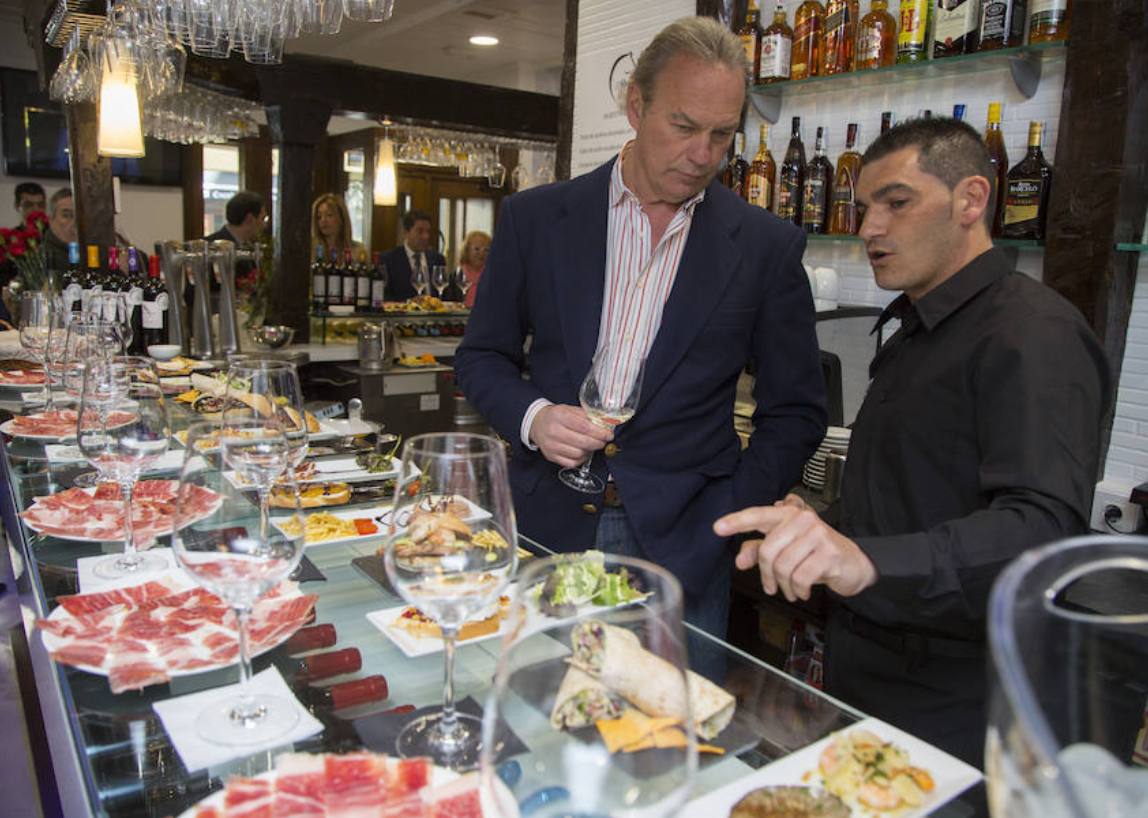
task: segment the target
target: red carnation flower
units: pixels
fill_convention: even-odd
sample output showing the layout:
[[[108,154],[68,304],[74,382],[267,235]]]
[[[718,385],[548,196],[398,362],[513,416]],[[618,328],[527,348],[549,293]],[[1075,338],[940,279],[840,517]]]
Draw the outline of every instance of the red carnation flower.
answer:
[[[0,227],[0,239],[5,243],[7,243],[13,234],[13,230],[9,228],[5,227]]]
[[[22,239],[14,239],[9,242],[8,252],[15,258],[19,258],[25,255],[26,249],[26,245]]]
[[[24,221],[25,225],[29,228],[39,232],[43,226],[49,224],[49,218],[45,212],[37,210],[27,214]]]

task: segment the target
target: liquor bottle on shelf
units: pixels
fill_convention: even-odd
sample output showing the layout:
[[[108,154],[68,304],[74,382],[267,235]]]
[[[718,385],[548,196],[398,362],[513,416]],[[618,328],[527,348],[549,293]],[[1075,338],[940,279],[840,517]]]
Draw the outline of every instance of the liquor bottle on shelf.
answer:
[[[959,121],[964,121],[966,110],[966,104],[954,104],[952,118],[953,118]]]
[[[336,250],[330,250],[326,263],[326,280],[327,306],[340,305],[342,296],[342,272],[340,260]]]
[[[87,269],[83,279],[82,302],[82,311],[87,313],[92,302],[102,291],[102,276],[100,272],[100,254],[98,245],[87,245]]]
[[[894,126],[894,115],[892,111],[884,111],[881,116],[880,134],[883,134]]]
[[[825,11],[821,3],[816,0],[804,0],[795,12],[790,72],[791,79],[798,80],[820,75],[822,59],[821,55],[823,43]]]
[[[81,310],[84,274],[83,269],[80,264],[80,247],[78,242],[68,242],[68,265],[63,273],[60,284],[66,310],[77,312]]]
[[[367,262],[367,253],[365,249],[360,249],[359,260],[356,269],[356,287],[354,304],[357,312],[368,312],[371,304],[371,269]]]
[[[805,178],[805,152],[800,131],[800,117],[793,117],[791,137],[780,171],[777,196],[776,213],[780,218],[789,220],[800,226],[802,217],[802,197]]]
[[[1042,123],[1034,120],[1029,126],[1028,149],[1024,158],[1007,173],[1002,235],[1006,238],[1040,240],[1044,238],[1048,203],[1053,169],[1043,157],[1041,149]]]
[[[744,50],[748,67],[748,71],[751,82],[758,74],[760,66],[761,33],[759,26],[759,11],[755,0],[749,0],[747,11],[743,24],[737,33]]]
[[[933,0],[901,0],[896,63],[901,64],[927,60],[930,41],[930,34],[933,6]]]
[[[152,255],[149,259],[148,277],[143,289],[141,308],[141,317],[143,348],[156,344],[168,344],[170,321],[170,300],[165,283],[160,273],[160,260],[158,255]]]
[[[890,66],[895,63],[897,43],[897,22],[888,11],[888,0],[872,0],[869,12],[860,19],[855,60],[856,70],[866,70]]]
[[[976,51],[979,32],[980,0],[936,0],[933,25],[933,58],[939,58],[970,53]]]
[[[128,272],[121,287],[121,296],[124,301],[126,316],[125,320],[131,328],[132,340],[129,352],[133,354],[145,354],[146,348],[143,343],[143,330],[140,306],[142,305],[146,280],[138,250],[134,247],[128,247]]]
[[[373,264],[371,272],[371,311],[378,313],[384,312],[385,293],[387,277],[385,266],[380,261],[381,256],[380,252],[375,252],[373,258]]]
[[[327,272],[324,257],[324,248],[321,244],[316,247],[314,260],[311,265],[312,293],[312,307],[315,312],[325,311],[327,303]]]
[[[1008,169],[1008,159],[1001,129],[1001,102],[991,102],[988,106],[987,122],[984,140],[989,156],[994,168],[994,175],[991,180],[990,205],[992,216],[990,228],[993,236],[1000,236],[1003,222],[1004,194]]]
[[[1029,43],[1062,41],[1067,39],[1069,35],[1071,4],[1071,0],[1032,0],[1029,19]]]
[[[832,75],[854,71],[854,52],[856,41],[859,12],[858,0],[828,0],[826,7],[822,65],[822,75]]]
[[[752,163],[749,167],[747,187],[747,199],[749,203],[773,211],[775,206],[775,190],[774,179],[776,175],[776,164],[768,147],[768,124],[762,123],[759,130],[759,144],[757,152]]]
[[[1023,42],[1026,18],[1025,12],[1026,0],[980,0],[981,5],[980,22],[978,30],[978,51],[985,51],[1021,45]]]
[[[852,236],[858,232],[860,224],[856,201],[856,184],[860,170],[862,157],[855,149],[858,136],[858,125],[850,122],[847,127],[846,149],[838,159],[836,174],[834,181],[827,233]]]
[[[790,79],[790,69],[793,44],[793,31],[787,24],[784,2],[778,2],[772,22],[762,33],[761,40],[758,83],[773,83]]]
[[[826,154],[826,147],[823,127],[818,127],[816,132],[815,153],[806,168],[803,192],[803,214],[802,225],[807,233],[819,234],[826,232],[830,193],[834,180],[834,169]]]
[[[749,166],[744,157],[745,134],[739,131],[735,135],[729,160],[723,172],[723,184],[742,198],[747,198],[745,183]]]
[[[343,256],[343,270],[341,303],[346,306],[354,307],[356,303],[357,285],[357,275],[351,248],[345,248]]]

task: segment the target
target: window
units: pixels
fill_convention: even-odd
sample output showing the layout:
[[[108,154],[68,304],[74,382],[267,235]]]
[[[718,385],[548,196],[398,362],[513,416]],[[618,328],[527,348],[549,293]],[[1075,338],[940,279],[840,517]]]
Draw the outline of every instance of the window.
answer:
[[[229,199],[239,191],[239,148],[233,145],[205,145],[203,149],[203,175],[202,186],[204,205],[204,235],[209,235],[221,229],[226,223],[226,205]]]

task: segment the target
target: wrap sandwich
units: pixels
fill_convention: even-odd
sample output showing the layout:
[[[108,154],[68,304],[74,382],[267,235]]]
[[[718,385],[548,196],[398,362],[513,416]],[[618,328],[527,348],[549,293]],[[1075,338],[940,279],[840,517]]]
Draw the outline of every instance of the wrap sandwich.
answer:
[[[686,686],[681,683],[680,672],[674,665],[642,648],[636,635],[629,631],[596,620],[579,623],[573,630],[573,665],[596,679],[609,690],[621,696],[649,716],[665,716],[681,718],[686,714]],[[707,679],[691,671],[686,672],[690,703],[693,709],[696,735],[703,740],[712,740],[732,721],[736,702],[734,696]]]
[[[569,666],[559,689],[550,718],[552,726],[558,729],[575,729],[591,726],[598,720],[618,718],[622,713],[623,705],[618,696],[609,691],[601,682],[574,666]]]

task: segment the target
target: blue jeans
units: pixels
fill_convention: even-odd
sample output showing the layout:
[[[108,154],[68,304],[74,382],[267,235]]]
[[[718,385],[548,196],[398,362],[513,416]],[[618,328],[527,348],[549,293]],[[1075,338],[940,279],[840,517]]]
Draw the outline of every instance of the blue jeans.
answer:
[[[696,595],[683,595],[683,617],[686,622],[724,641],[728,625],[731,589],[731,566],[728,561],[718,567],[704,592]],[[601,508],[596,534],[595,548],[606,553],[648,559],[638,543],[624,508]],[[688,630],[687,641],[691,668],[719,682],[725,671],[725,648]]]

